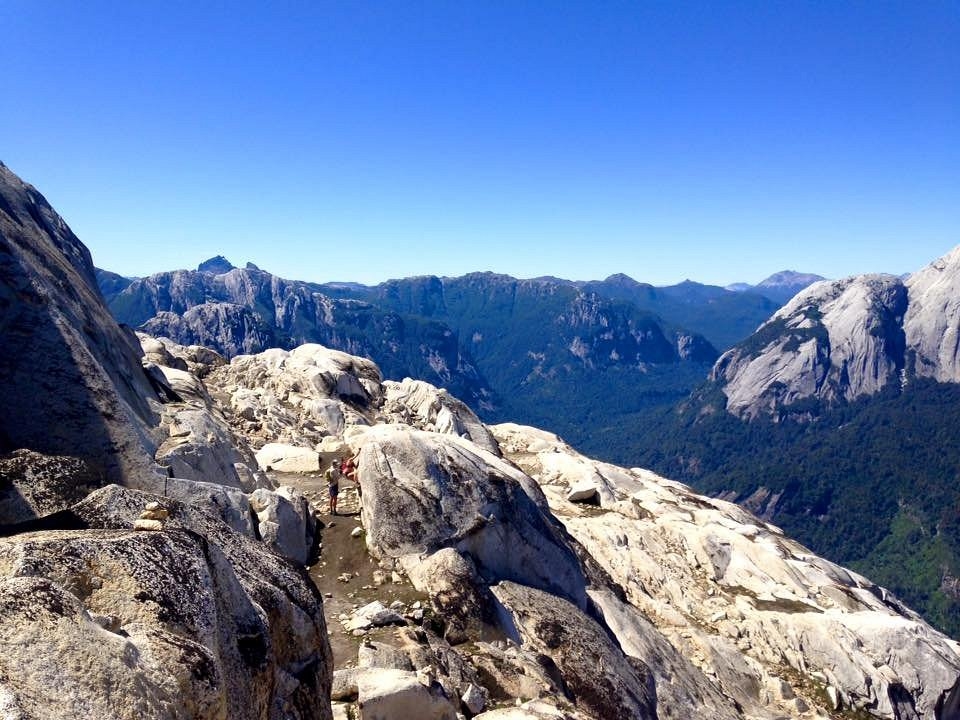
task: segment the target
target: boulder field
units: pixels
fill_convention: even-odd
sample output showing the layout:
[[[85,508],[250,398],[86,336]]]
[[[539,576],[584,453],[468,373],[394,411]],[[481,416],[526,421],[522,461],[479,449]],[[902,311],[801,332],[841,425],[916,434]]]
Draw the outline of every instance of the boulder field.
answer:
[[[212,371],[205,381],[223,404],[228,423],[253,443],[293,438],[288,428],[296,428],[299,447],[317,451],[334,445],[326,417],[344,418],[338,446],[359,458],[360,526],[355,536],[383,572],[401,576],[430,600],[423,620],[397,606],[403,621],[393,637],[376,636],[393,674],[378,690],[361,644],[357,657],[337,661],[334,696],[364,717],[385,717],[383,694],[398,697],[396,709],[422,694],[423,718],[471,715],[462,698],[472,684],[484,692],[488,703],[477,717],[796,718],[858,717],[857,712],[885,718],[956,718],[960,648],[867,578],[822,559],[737,505],[698,495],[685,486],[638,468],[622,468],[585,458],[549,432],[508,424],[484,428],[466,406],[450,403],[447,394],[424,383],[376,383],[369,367],[315,345],[239,358]],[[343,619],[344,634],[363,638],[373,631],[360,615]],[[338,379],[337,372],[354,374],[355,382]],[[365,392],[341,391],[361,384]],[[440,692],[450,705],[436,704]]]

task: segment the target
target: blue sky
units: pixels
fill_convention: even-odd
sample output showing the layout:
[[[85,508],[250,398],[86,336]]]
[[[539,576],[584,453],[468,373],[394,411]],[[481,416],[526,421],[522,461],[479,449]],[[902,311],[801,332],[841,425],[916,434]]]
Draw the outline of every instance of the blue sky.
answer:
[[[1,6],[0,159],[43,192],[91,250],[98,265],[130,276],[194,265],[215,253],[298,279],[374,281],[417,274],[457,275],[473,270],[590,279],[621,272],[658,285],[690,278],[709,283],[755,282],[784,267],[835,277],[865,271],[911,272],[960,243],[960,4],[953,2],[774,2],[525,2],[521,0],[410,2],[46,2],[7,0]]]

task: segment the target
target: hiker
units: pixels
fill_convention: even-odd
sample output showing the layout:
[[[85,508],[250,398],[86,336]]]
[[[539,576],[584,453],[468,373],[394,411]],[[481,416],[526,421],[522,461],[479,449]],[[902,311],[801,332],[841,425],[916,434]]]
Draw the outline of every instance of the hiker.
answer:
[[[340,470],[335,462],[332,462],[325,472],[324,475],[328,485],[329,503],[329,512],[332,516],[337,514],[337,503],[339,491]]]
[[[356,484],[358,483],[356,477],[358,468],[357,465],[357,461],[359,454],[359,450],[355,455],[348,457],[344,457],[341,463],[341,471],[343,475]]]
[[[357,491],[358,501],[362,509],[362,489],[357,479],[358,467],[358,462],[360,451],[359,448],[354,455],[342,458],[341,467],[341,473],[353,483]]]

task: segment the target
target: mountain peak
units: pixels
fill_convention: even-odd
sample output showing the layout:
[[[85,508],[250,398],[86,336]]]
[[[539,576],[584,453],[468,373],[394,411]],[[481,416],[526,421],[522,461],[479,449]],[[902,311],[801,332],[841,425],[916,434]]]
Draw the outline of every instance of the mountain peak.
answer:
[[[771,275],[759,283],[756,287],[761,288],[798,287],[802,286],[805,287],[815,282],[826,279],[824,277],[816,274],[808,273],[802,273],[792,270],[784,270]]]
[[[730,413],[748,418],[779,413],[801,401],[849,402],[861,396],[876,394],[889,383],[897,380],[905,364],[902,322],[908,303],[907,288],[895,275],[867,274],[817,283],[800,291],[749,338],[723,355],[714,367],[711,378],[720,380]]]
[[[204,272],[216,275],[226,273],[236,268],[222,255],[218,255],[199,264],[197,268],[198,272]]]
[[[635,286],[640,284],[640,283],[628,275],[621,273],[616,273],[607,277],[603,282],[624,286]]]

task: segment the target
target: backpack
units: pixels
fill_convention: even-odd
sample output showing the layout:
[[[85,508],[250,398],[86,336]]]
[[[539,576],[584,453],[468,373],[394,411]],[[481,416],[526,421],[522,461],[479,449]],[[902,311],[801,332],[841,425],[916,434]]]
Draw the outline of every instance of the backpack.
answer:
[[[340,474],[335,464],[331,464],[331,466],[325,471],[324,476],[328,484],[333,485],[337,485],[339,481]]]

